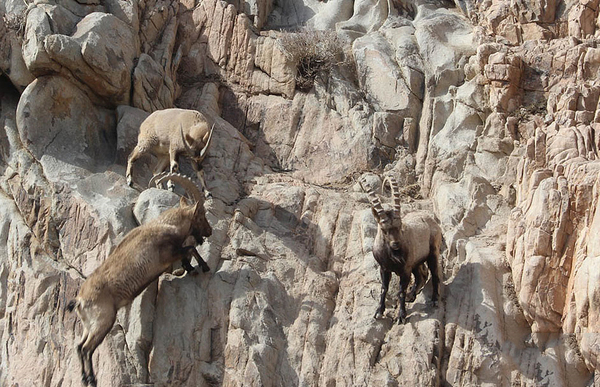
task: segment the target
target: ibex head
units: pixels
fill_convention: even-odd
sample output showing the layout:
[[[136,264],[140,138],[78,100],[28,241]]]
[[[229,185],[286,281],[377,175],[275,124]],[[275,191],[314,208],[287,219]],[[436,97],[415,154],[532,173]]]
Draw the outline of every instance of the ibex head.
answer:
[[[190,200],[182,196],[180,202],[180,208],[190,211],[192,215],[185,218],[193,220],[190,225],[190,234],[195,238],[198,243],[202,243],[203,238],[212,236],[212,229],[205,216],[204,199],[204,195],[192,180],[179,174],[173,173],[163,173],[153,177],[150,181],[149,186],[160,185],[167,181],[172,181],[180,185],[194,199]]]
[[[191,138],[192,144],[188,144],[188,140],[185,135],[183,129],[183,127],[180,123],[180,132],[182,137],[182,141],[185,149],[189,156],[197,163],[201,163],[206,156],[206,154],[211,142],[214,129],[214,123],[212,126],[206,144],[202,144],[202,138]]]
[[[392,250],[398,250],[401,246],[401,235],[402,223],[400,209],[400,197],[398,185],[393,177],[386,177],[383,182],[382,187],[382,194],[386,184],[389,184],[393,199],[393,206],[391,210],[385,210],[382,205],[380,198],[373,190],[368,191],[368,197],[371,204],[373,214],[378,224],[378,227],[384,240]]]

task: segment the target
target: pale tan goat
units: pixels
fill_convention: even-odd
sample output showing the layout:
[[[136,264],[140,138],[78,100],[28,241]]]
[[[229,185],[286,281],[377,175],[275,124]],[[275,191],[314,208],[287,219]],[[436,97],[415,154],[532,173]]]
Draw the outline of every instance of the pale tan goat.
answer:
[[[209,122],[205,115],[195,110],[191,110],[175,108],[154,111],[140,125],[137,144],[128,158],[126,174],[127,184],[131,187],[133,183],[132,174],[132,166],[135,161],[147,153],[155,155],[158,160],[154,170],[154,175],[161,173],[169,166],[171,173],[178,171],[179,165],[178,160],[180,155],[185,154],[189,157],[192,165],[205,191],[206,187],[201,167],[201,163],[205,158],[211,142],[214,126],[210,127]]]
[[[401,217],[399,186],[393,178],[389,177],[384,180],[382,188],[388,183],[391,188],[393,199],[393,205],[391,210],[384,210],[380,199],[371,189],[367,194],[372,207],[372,212],[378,224],[378,229],[373,246],[373,254],[380,267],[380,273],[382,284],[379,306],[375,314],[375,318],[381,318],[385,310],[385,301],[392,272],[400,276],[399,303],[397,323],[404,323],[406,316],[406,301],[413,301],[427,279],[426,264],[431,273],[433,286],[432,303],[436,304],[439,296],[441,280],[441,271],[440,250],[442,242],[442,230],[433,214],[421,212],[411,213]],[[415,277],[415,281],[408,294],[406,293],[411,277],[411,272]]]
[[[212,229],[206,219],[204,205],[204,196],[192,181],[180,175],[167,174],[162,178],[180,183],[194,198],[195,203],[190,203],[182,196],[179,207],[167,210],[155,219],[130,231],[107,258],[86,280],[81,287],[76,298],[68,303],[67,309],[71,312],[75,307],[83,326],[83,332],[77,350],[82,369],[82,380],[85,385],[97,386],[92,363],[92,354],[111,329],[115,321],[118,309],[128,304],[175,262],[181,260],[184,267],[188,272],[193,270],[189,260],[190,254],[194,255],[204,272],[210,269],[197,252],[194,245],[187,245],[189,236],[194,237],[197,243],[202,243],[204,237],[211,237]]]

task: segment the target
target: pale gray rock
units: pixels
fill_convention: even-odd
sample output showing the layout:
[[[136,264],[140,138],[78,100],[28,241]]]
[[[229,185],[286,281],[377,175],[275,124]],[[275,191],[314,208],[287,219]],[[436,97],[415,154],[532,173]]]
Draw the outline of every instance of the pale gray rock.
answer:
[[[97,95],[116,104],[128,103],[130,98],[131,74],[134,59],[137,53],[134,36],[130,27],[116,17],[110,14],[95,12],[84,17],[77,25],[71,36],[61,35],[50,35],[45,38],[44,48],[51,59],[65,68],[78,80],[85,84]]]
[[[353,51],[357,64],[358,77],[361,87],[365,89],[372,100],[370,102],[379,110],[397,112],[406,116],[416,117],[422,103],[417,96],[421,89],[421,84],[416,84],[416,93],[412,91],[407,81],[395,60],[393,49],[383,35],[375,33],[358,39],[353,44]]]
[[[127,158],[137,143],[140,124],[150,115],[146,111],[125,105],[121,105],[116,108],[117,121],[117,125],[116,129],[117,133],[117,142],[116,163],[122,164],[122,165],[126,163]]]
[[[14,3],[10,3],[6,5],[10,11],[4,13],[0,12],[3,16],[0,20],[0,48],[4,54],[0,59],[0,71],[7,75],[14,86],[22,92],[27,85],[32,82],[34,78],[27,68],[24,61],[21,48],[22,42],[22,34],[25,28],[25,9]]]
[[[93,171],[102,165],[106,166],[112,163],[114,159],[116,140],[114,112],[94,105],[84,92],[66,79],[58,76],[47,76],[38,78],[27,87],[20,99],[17,109],[16,119],[21,141],[39,161],[44,156],[50,156],[66,163]]]
[[[348,20],[340,22],[336,25],[336,29],[343,31],[347,30],[349,32],[349,36],[361,35],[370,32],[377,31],[387,18],[389,14],[394,12],[394,8],[390,9],[391,3],[386,0],[356,0],[354,3],[352,16]]]
[[[143,191],[139,196],[133,209],[133,213],[137,222],[139,225],[144,224],[155,218],[167,209],[174,207],[179,204],[180,197],[175,193],[163,189],[151,188]]]
[[[376,112],[373,117],[373,136],[383,145],[392,148],[403,141],[402,131],[404,123],[404,118],[402,115],[395,113]]]
[[[43,5],[32,9],[27,14],[24,42],[22,49],[23,53],[23,58],[28,70],[36,76],[42,75],[58,71],[60,66],[52,62],[44,47],[45,36],[55,33],[51,28],[50,19],[50,10],[48,5]],[[71,27],[75,25],[76,21],[74,19]]]
[[[93,0],[31,6],[23,49],[23,61],[36,78],[20,97],[11,87],[0,96],[0,316],[0,385],[81,385],[75,347],[81,329],[76,317],[63,311],[86,275],[92,272],[135,224],[172,206],[179,197],[166,191],[128,189],[124,182],[124,164],[146,112],[121,105],[116,112],[97,107],[100,102],[116,107],[118,97],[105,97],[55,74],[67,68],[44,56],[47,45],[75,56],[74,27],[93,10],[113,12],[112,21],[131,26],[133,54],[141,59],[130,103],[149,111],[172,104],[205,112],[216,123],[213,142],[203,165],[211,196],[204,205],[214,233],[198,250],[212,270],[197,276],[164,275],[118,315],[117,323],[93,357],[100,385],[228,385],[511,385],[592,386],[598,362],[597,258],[600,254],[598,196],[598,56],[591,37],[596,33],[594,2],[542,6],[541,2],[457,1],[454,9],[444,2],[279,2],[268,20],[269,31],[258,31],[270,2],[248,3],[250,11],[217,0],[193,1],[98,2]],[[408,324],[392,325],[398,280],[393,276],[384,319],[373,319],[380,288],[379,270],[371,252],[377,226],[358,180],[379,191],[383,175],[393,175],[403,185],[402,212],[432,211],[439,219],[445,233],[443,297],[436,308],[429,305],[430,285],[408,307]],[[337,28],[355,43],[342,65],[316,80],[310,92],[295,91],[294,70],[276,50],[277,26],[294,27],[306,23],[318,28]],[[140,161],[139,183],[149,180],[149,168]],[[11,1],[0,4],[0,11],[20,7]],[[92,133],[110,133],[107,139]],[[191,173],[184,161],[181,171]]]
[[[338,23],[349,20],[353,16],[354,10],[354,2],[349,0],[335,0],[324,3],[316,2],[318,7],[311,18],[310,18],[306,24],[318,30],[326,30],[335,29]]]
[[[417,17],[414,22],[415,30],[415,36],[420,52],[426,74],[435,74],[436,90],[445,90],[451,85],[455,85],[462,81],[464,76],[462,66],[456,66],[468,56],[473,55],[475,51],[473,26],[457,11],[443,8],[430,9],[427,5],[420,5]]]

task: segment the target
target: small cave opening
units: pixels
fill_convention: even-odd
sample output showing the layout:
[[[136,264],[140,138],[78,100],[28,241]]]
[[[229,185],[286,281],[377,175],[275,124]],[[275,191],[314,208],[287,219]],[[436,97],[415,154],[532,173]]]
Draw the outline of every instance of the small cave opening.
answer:
[[[12,125],[15,125],[16,119],[15,117],[17,105],[20,97],[20,93],[16,87],[12,83],[6,74],[2,72],[0,75],[0,174],[3,174],[9,155],[10,146],[6,132],[8,123],[5,121],[8,119],[12,120]]]
[[[0,98],[4,98],[5,95],[20,95],[20,94],[17,88],[13,85],[8,76],[8,75],[3,72],[1,73],[0,74]]]

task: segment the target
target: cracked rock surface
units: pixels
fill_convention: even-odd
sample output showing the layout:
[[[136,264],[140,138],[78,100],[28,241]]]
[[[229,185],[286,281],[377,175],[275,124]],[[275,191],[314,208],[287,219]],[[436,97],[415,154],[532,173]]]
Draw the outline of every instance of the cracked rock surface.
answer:
[[[103,261],[128,231],[179,202],[176,193],[146,187],[156,160],[148,156],[134,164],[132,189],[124,182],[126,159],[135,144],[140,123],[153,111],[174,106],[202,111],[216,127],[203,168],[210,196],[205,205],[213,233],[199,249],[212,271],[195,276],[164,274],[129,305],[119,311],[116,323],[93,357],[99,386],[147,385],[166,386],[474,386],[594,386],[599,365],[600,219],[599,109],[598,1],[428,1],[386,2],[378,0],[301,1],[139,0],[7,2],[0,3],[0,344],[0,386],[77,386],[81,384],[76,349],[82,324],[64,308],[86,278]],[[374,319],[380,288],[379,270],[371,252],[377,226],[358,180],[378,191],[384,175],[392,175],[402,184],[402,213],[420,210],[434,213],[442,226],[445,241],[442,298],[436,308],[429,305],[430,283],[407,308],[406,324],[394,324],[398,279],[393,276],[384,318]],[[328,60],[290,55],[285,36],[306,37],[315,48],[331,35],[314,33],[315,29],[334,31],[342,50]],[[183,158],[181,172],[194,176],[190,164]]]

